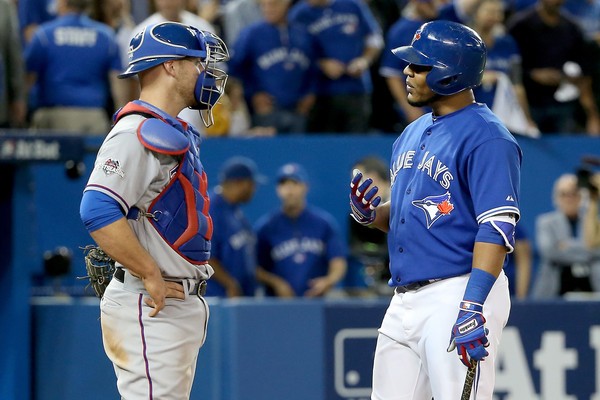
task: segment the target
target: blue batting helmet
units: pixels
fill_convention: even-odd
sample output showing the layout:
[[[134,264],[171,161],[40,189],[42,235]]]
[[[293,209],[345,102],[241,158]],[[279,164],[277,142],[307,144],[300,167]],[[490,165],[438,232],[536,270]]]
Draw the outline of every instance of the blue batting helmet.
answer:
[[[426,77],[426,82],[433,92],[442,95],[451,95],[470,88],[478,86],[481,82],[486,61],[486,47],[480,36],[472,29],[464,25],[453,22],[440,20],[423,24],[416,32],[410,46],[404,46],[393,49],[393,54],[411,64],[433,67]]]

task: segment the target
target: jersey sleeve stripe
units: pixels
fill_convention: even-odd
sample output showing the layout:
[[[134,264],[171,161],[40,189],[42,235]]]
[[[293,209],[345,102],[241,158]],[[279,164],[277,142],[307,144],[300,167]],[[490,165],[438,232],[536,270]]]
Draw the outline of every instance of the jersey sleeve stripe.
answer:
[[[520,212],[518,208],[513,206],[502,206],[504,207],[499,207],[488,210],[480,214],[477,218],[477,220],[478,224],[482,223],[483,220],[492,216],[500,214],[509,213],[513,213],[517,215],[517,220],[518,220],[520,216]]]
[[[126,216],[130,208],[126,201],[118,194],[109,188],[101,185],[95,184],[88,184],[84,190],[84,192],[90,190],[95,190],[105,194],[116,200],[125,211]]]

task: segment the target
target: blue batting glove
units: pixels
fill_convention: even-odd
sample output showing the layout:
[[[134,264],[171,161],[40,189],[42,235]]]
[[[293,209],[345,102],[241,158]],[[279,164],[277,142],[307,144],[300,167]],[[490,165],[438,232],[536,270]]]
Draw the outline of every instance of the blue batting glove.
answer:
[[[375,208],[381,203],[381,197],[376,195],[378,191],[378,187],[376,186],[370,187],[373,182],[370,178],[363,181],[363,176],[360,170],[354,168],[353,173],[353,178],[351,182],[350,200],[351,216],[359,223],[363,225],[370,225],[375,219]]]
[[[480,304],[464,300],[460,303],[458,318],[452,330],[450,344],[447,351],[450,352],[456,349],[460,359],[465,366],[469,367],[471,358],[478,361],[483,360],[489,354],[485,348],[489,345],[487,337],[488,330],[484,326],[486,320],[483,314],[483,306]]]

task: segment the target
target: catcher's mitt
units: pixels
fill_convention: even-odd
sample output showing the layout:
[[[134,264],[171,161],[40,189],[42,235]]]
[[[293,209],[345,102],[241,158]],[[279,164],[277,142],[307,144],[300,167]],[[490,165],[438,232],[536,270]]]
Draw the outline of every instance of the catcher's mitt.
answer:
[[[88,275],[83,277],[78,277],[78,279],[88,279],[91,283],[87,286],[92,286],[97,296],[101,299],[115,271],[115,262],[100,247],[93,245],[89,245],[83,248],[86,270]]]

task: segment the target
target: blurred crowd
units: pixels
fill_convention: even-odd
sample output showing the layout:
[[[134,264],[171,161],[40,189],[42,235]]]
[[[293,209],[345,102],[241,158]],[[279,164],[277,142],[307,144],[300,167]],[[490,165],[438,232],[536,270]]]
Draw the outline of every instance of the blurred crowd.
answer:
[[[181,22],[222,35],[231,52],[227,93],[215,111],[216,124],[203,132],[207,136],[268,136],[291,133],[400,133],[404,127],[426,111],[407,104],[402,61],[392,56],[392,48],[409,44],[421,23],[436,19],[448,19],[468,25],[479,33],[488,47],[488,60],[482,85],[475,90],[476,100],[486,104],[516,133],[533,136],[556,133],[600,135],[600,0],[393,0],[151,0],[147,1],[113,0],[0,0],[0,127],[28,128],[100,135],[107,133],[114,111],[139,94],[136,78],[120,81],[115,78],[127,63],[129,40],[147,25],[167,20]],[[186,109],[180,116],[200,128],[198,113]]]
[[[177,21],[222,35],[230,50],[231,59],[225,66],[230,76],[224,97],[214,110],[215,124],[202,132],[206,137],[242,137],[324,133],[399,134],[405,126],[429,110],[412,107],[407,102],[403,62],[391,54],[392,49],[410,43],[421,23],[444,18],[469,25],[481,35],[489,51],[482,85],[475,89],[476,100],[489,106],[513,133],[528,135],[573,134],[600,135],[600,0],[335,0],[89,0],[0,0],[0,128],[51,130],[75,134],[104,135],[109,131],[113,113],[140,93],[136,78],[115,79],[127,64],[129,41],[147,25],[163,21]],[[215,296],[254,296],[258,290],[277,297],[322,296],[342,286],[351,294],[388,294],[387,247],[385,234],[353,223],[345,239],[329,214],[305,202],[310,180],[301,164],[284,164],[276,177],[281,208],[267,213],[253,226],[244,218],[241,206],[250,201],[261,178],[252,160],[235,158],[224,164],[212,197],[211,212],[216,223],[211,264],[216,270],[207,294]],[[515,249],[506,268],[515,298],[545,298],[600,291],[600,221],[598,213],[600,178],[571,175],[558,176],[552,197],[557,210],[537,218],[534,244],[522,228],[517,229]],[[389,178],[386,162],[373,156],[357,161],[356,166],[377,181],[384,199]],[[197,111],[184,110],[180,117],[202,128]],[[539,269],[532,269],[534,249],[540,255]],[[290,273],[289,263],[303,266]]]

